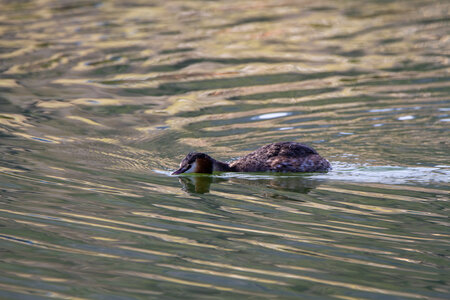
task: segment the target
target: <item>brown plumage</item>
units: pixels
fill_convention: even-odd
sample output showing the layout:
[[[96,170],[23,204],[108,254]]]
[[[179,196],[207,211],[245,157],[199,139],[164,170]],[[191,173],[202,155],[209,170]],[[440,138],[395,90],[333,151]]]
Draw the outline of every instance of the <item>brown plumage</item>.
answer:
[[[280,142],[266,145],[235,161],[229,164],[218,161],[212,158],[208,154],[194,152],[187,155],[182,161],[179,169],[172,173],[174,175],[184,173],[211,173],[215,171],[230,172],[326,172],[332,169],[329,162],[318,154],[316,150],[309,146],[294,142]]]

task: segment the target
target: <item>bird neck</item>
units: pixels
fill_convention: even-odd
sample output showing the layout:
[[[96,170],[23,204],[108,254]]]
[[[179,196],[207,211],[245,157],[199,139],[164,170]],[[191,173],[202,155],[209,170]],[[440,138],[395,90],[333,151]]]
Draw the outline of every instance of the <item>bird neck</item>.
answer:
[[[211,174],[213,171],[213,163],[212,159],[208,157],[209,158],[198,158],[195,162],[193,167],[195,173],[200,173]]]
[[[215,160],[213,160],[213,171],[222,172],[232,172],[235,170],[231,167],[226,163]]]

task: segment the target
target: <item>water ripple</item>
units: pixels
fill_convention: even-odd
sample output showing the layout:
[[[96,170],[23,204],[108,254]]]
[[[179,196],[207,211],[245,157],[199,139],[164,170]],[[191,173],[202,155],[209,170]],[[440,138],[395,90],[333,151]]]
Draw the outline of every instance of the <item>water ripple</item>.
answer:
[[[447,282],[449,171],[448,153],[449,87],[448,64],[448,4],[441,1],[288,1],[154,1],[150,4],[139,0],[116,2],[42,0],[25,2],[3,1],[0,13],[0,219],[2,248],[0,286],[0,298],[126,299],[133,298],[186,298],[399,299],[446,299],[449,293]],[[230,162],[265,144],[288,140],[310,144],[333,164],[332,172],[316,174],[267,174],[227,173],[176,177],[169,175],[189,151],[203,151],[218,159]]]

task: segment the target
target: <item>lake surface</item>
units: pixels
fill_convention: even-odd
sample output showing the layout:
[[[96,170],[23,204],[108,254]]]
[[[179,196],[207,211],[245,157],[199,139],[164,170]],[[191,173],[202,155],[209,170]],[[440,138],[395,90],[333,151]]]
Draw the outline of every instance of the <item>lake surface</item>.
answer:
[[[8,299],[366,299],[449,299],[449,240],[450,146],[449,3],[442,1],[325,1],[1,1],[0,8],[0,299]],[[265,144],[277,141],[296,141],[311,145],[332,163],[334,170],[325,174],[216,174],[212,176],[169,176],[189,150],[203,151],[220,160],[233,160]]]

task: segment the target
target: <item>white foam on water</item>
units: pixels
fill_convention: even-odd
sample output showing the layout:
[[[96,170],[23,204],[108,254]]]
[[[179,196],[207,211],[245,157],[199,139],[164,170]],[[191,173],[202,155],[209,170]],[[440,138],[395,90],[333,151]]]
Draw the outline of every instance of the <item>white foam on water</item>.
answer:
[[[211,176],[223,178],[238,178],[251,180],[266,179],[270,179],[296,176],[306,178],[334,181],[348,181],[366,183],[399,184],[418,183],[424,184],[435,183],[443,184],[444,183],[450,183],[450,166],[444,165],[439,165],[432,167],[407,167],[387,165],[383,166],[379,166],[364,164],[354,164],[342,162],[330,161],[334,169],[327,173],[259,173],[236,173],[232,172],[226,173],[218,173]],[[172,172],[163,170],[152,170],[156,173],[169,176]]]
[[[273,119],[288,116],[292,114],[293,113],[287,112],[277,112],[275,113],[269,113],[256,116],[252,117],[251,120],[262,120]]]
[[[402,121],[407,120],[411,120],[415,118],[415,117],[411,115],[406,115],[408,116],[403,116],[398,118],[398,120]]]
[[[321,178],[331,180],[338,180],[368,183],[399,184],[414,183],[421,183],[425,184],[434,183],[450,183],[450,166],[441,165],[432,167],[407,167],[387,165],[383,166],[361,165],[338,162],[332,162],[333,170],[325,174],[317,174],[316,178]]]

